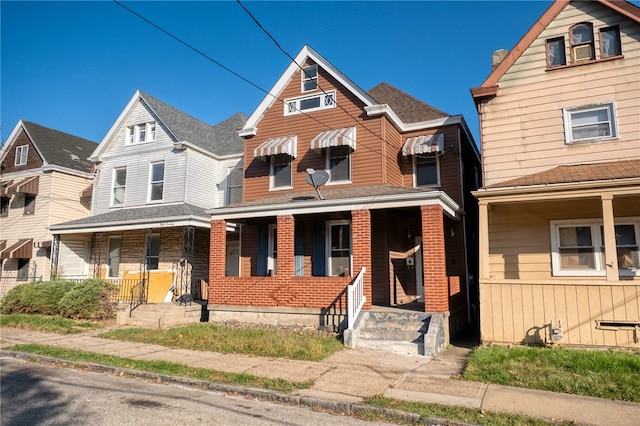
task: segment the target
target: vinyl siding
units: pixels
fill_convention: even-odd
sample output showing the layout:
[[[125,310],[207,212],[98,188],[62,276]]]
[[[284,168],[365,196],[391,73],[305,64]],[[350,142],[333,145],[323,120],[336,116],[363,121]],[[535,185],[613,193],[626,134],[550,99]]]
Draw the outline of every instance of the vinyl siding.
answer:
[[[522,55],[499,81],[498,96],[482,106],[481,115],[483,126],[483,166],[487,185],[538,172],[563,164],[627,159],[640,156],[640,106],[637,99],[640,92],[640,42],[640,26],[594,3],[576,2],[567,6]],[[545,40],[564,35],[568,50],[568,28],[579,22],[592,22],[596,49],[596,58],[599,58],[599,29],[620,24],[623,59],[614,60],[546,71]],[[563,108],[601,102],[615,101],[619,137],[615,139],[565,145]],[[567,49],[567,61],[571,60]]]
[[[185,202],[205,208],[212,208],[224,205],[227,186],[227,174],[229,167],[233,167],[237,165],[241,157],[225,160],[217,160],[197,152],[189,150],[187,153],[186,176],[186,189]]]
[[[90,211],[89,207],[84,200],[81,200],[81,192],[87,188],[92,183],[92,179],[75,176],[59,172],[52,172],[51,175],[52,180],[51,197],[49,217],[49,225],[60,223],[89,216]]]

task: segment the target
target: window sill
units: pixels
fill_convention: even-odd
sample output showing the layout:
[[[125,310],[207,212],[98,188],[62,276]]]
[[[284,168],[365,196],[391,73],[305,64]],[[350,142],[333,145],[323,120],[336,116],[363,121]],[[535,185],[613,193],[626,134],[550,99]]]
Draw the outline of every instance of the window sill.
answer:
[[[288,190],[292,190],[293,188],[293,186],[288,186],[286,187],[273,187],[269,188],[269,191],[277,191]]]
[[[624,58],[624,55],[613,56],[599,59],[583,61],[564,65],[554,66],[551,67],[549,66],[546,67],[545,71],[552,71],[570,68],[597,63],[606,62]]]
[[[565,139],[565,145],[570,146],[575,145],[579,145],[593,143],[604,142],[615,141],[619,139],[617,136],[613,136],[615,137],[605,137],[599,138],[587,139],[572,141],[566,141]]]

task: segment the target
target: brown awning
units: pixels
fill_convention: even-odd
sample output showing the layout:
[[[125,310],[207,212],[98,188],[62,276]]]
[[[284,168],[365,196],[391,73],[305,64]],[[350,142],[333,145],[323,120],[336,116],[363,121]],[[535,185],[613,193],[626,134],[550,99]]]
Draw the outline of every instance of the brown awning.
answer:
[[[93,184],[91,184],[81,192],[81,198],[91,198],[93,193]]]
[[[0,259],[19,258],[28,259],[32,257],[33,239],[21,239],[15,243],[10,246],[5,248],[0,251]]]
[[[2,252],[2,251],[6,246],[6,240],[0,240],[0,252]]]
[[[31,176],[11,185],[7,189],[8,194],[23,193],[38,195],[39,183],[39,176]]]
[[[11,195],[8,192],[8,187],[12,185],[13,184],[13,180],[9,180],[7,181],[2,181],[0,184],[0,196],[4,196],[3,197]]]

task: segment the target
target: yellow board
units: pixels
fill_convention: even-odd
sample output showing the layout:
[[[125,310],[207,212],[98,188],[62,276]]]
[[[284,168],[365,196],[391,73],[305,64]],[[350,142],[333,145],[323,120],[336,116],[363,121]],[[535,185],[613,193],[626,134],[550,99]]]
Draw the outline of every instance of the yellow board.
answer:
[[[148,295],[147,302],[150,303],[162,303],[170,288],[173,283],[175,273],[162,271],[149,271]],[[124,277],[125,280],[141,280],[141,276],[140,272],[125,272]]]

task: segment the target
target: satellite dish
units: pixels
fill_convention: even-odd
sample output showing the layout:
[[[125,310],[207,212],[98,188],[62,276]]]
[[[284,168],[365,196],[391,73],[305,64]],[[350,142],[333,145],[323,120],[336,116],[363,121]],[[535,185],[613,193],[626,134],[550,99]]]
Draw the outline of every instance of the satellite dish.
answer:
[[[329,179],[329,175],[326,171],[322,170],[315,170],[310,168],[306,170],[307,172],[306,182],[310,185],[314,187],[318,195],[319,199],[324,200],[319,190],[319,187],[327,183]]]

